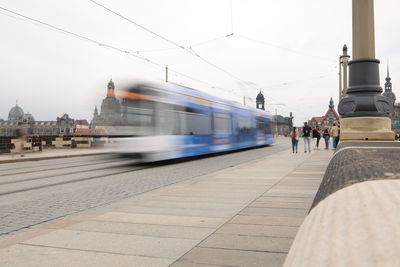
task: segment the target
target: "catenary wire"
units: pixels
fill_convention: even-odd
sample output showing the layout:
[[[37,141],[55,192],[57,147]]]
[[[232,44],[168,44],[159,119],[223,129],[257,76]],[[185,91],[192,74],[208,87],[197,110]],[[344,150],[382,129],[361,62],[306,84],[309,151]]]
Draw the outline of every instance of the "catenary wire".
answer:
[[[72,32],[59,27],[19,13],[0,6],[0,9],[5,11],[11,13],[13,18],[20,19],[25,22],[33,23],[34,25],[43,27],[43,28],[54,31],[63,33],[82,40],[92,43],[105,48],[108,48],[121,53],[125,55],[131,56],[136,58],[147,62],[162,69],[165,69],[165,65],[162,64],[149,59],[148,58],[124,49],[119,48],[115,46],[101,42],[83,35]],[[170,71],[177,74],[181,76],[197,82],[205,84],[213,88],[219,89],[239,95],[231,89],[226,89],[222,87],[214,85],[210,83],[191,76],[183,73],[172,68],[169,68],[169,72]],[[4,15],[9,15],[2,12],[0,13]]]
[[[236,37],[250,41],[256,43],[263,45],[269,46],[270,47],[274,47],[283,50],[300,55],[305,56],[309,58],[310,57],[326,61],[334,62],[335,61],[330,58],[323,57],[313,54],[311,54],[296,50],[278,45],[273,43],[255,39],[255,38],[248,37],[244,35],[239,34],[235,34]]]
[[[229,35],[224,35],[220,36],[210,39],[203,41],[190,45],[185,46],[185,48],[190,49],[190,47],[195,47],[205,45],[209,43],[213,42],[232,36],[232,34],[227,34]],[[144,53],[161,52],[166,51],[177,50],[182,49],[179,47],[173,46],[175,47],[159,48],[153,49],[141,50],[135,51],[138,53]]]
[[[237,76],[229,72],[203,57],[198,53],[191,47],[187,48],[161,35],[138,23],[117,12],[94,0],[88,0],[117,16],[133,24],[154,35],[174,45],[178,48],[182,49],[187,52],[197,57],[204,62],[237,80],[241,82],[245,85],[254,89],[258,91],[260,88],[253,83],[249,83]],[[265,45],[275,46],[275,47],[306,56],[310,56],[308,54],[301,52],[288,48],[273,44],[257,40],[241,35],[237,36],[254,42],[261,43]],[[227,37],[233,35],[233,27],[232,29],[232,33],[226,36]],[[317,57],[322,59],[332,61],[327,58]],[[232,1],[231,3],[231,10],[232,8]],[[318,56],[313,56],[316,57]]]
[[[6,8],[0,6],[0,10],[2,10],[10,13],[15,16],[10,16],[17,19],[21,19],[22,21],[31,23],[37,26],[43,27],[46,29],[55,31],[63,33],[82,40],[95,44],[102,47],[111,49],[120,53],[131,56],[149,63],[162,69],[164,69],[165,65],[158,63],[140,55],[131,52],[124,49],[119,48],[115,46],[107,44],[74,32],[63,29],[59,27],[19,13]],[[226,89],[219,86],[215,86],[208,82],[206,82],[188,75],[176,70],[169,68],[170,71],[184,77],[197,82],[205,84],[213,88],[220,89],[232,93],[236,95],[241,96],[232,89]],[[254,84],[250,84],[246,81],[242,80],[239,78],[237,79],[243,83],[243,84],[249,87],[259,90]],[[190,49],[191,53],[196,56],[200,57],[191,47]],[[9,16],[8,14],[1,12],[1,14]],[[229,34],[223,37],[228,37],[233,34]],[[270,97],[270,98],[276,102],[280,102],[277,101]],[[221,38],[223,36],[215,38],[213,39]],[[225,71],[222,68],[221,71]],[[214,39],[208,40],[210,41]]]
[[[170,43],[192,55],[196,56],[199,59],[205,63],[215,68],[229,76],[245,84],[250,87],[252,87],[257,90],[259,90],[258,87],[249,84],[244,80],[219,66],[198,54],[194,50],[189,48],[189,49],[161,35],[142,25],[123,15],[98,2],[94,0],[88,0],[91,2],[102,8],[115,15],[148,32],[153,35],[165,41]]]

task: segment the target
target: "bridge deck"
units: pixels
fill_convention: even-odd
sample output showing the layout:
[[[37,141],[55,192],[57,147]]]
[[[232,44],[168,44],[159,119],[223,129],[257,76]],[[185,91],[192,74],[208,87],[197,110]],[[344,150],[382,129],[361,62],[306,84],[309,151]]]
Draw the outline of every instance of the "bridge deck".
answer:
[[[21,266],[56,266],[62,264],[66,266],[119,266],[123,265],[136,266],[197,266],[215,265],[248,266],[278,266],[282,265],[300,225],[307,214],[333,152],[321,150],[305,154],[293,154],[288,150],[279,153],[186,181],[145,193],[93,211],[41,225],[36,228],[0,239],[0,265]]]

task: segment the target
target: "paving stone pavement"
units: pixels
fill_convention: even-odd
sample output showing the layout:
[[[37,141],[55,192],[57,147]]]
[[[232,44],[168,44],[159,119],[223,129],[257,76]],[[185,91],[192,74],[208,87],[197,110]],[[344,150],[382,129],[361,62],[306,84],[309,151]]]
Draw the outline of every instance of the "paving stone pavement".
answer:
[[[282,158],[273,164],[273,170],[281,170],[287,168],[280,176],[275,172],[264,176],[271,177],[273,182],[266,191],[243,209],[235,216],[174,263],[172,267],[189,266],[205,264],[212,266],[282,266],[299,227],[307,214],[333,152],[316,151],[299,162],[295,159],[297,166],[293,167],[285,161],[292,161],[293,157]],[[249,170],[250,177],[253,171]],[[260,161],[258,166],[262,166]]]
[[[0,239],[0,266],[170,266],[281,266],[284,260],[299,226],[307,213],[332,154],[332,151],[314,151],[310,154],[293,154],[286,150],[281,152],[181,182],[128,198],[103,208],[95,213],[86,213],[39,225],[33,229]]]
[[[107,169],[101,171],[95,170],[70,176],[75,178],[80,177],[84,178],[90,175],[96,175],[100,178],[90,180],[29,191],[4,196],[0,196],[0,238],[5,235],[26,229],[33,226],[72,214],[112,203],[154,189],[210,173],[281,151],[287,147],[287,140],[278,142],[274,146],[242,151],[180,163],[160,166],[135,171],[133,166],[121,167],[114,170]],[[11,164],[1,165],[3,169],[21,166],[21,170],[28,170],[38,165],[42,171],[46,162],[24,162]],[[58,164],[63,161],[58,159],[49,161],[48,167],[54,162]],[[43,179],[34,180],[33,186],[43,183]],[[1,176],[0,181],[10,180],[9,176]],[[68,176],[67,172],[65,175],[54,177],[60,179],[64,179]],[[66,159],[67,162],[76,162],[76,159]],[[37,178],[38,173],[33,173],[33,178]],[[55,174],[58,170],[49,172]],[[49,182],[55,179],[47,178]],[[27,178],[31,177],[26,173]],[[11,177],[21,177],[21,175]],[[81,159],[84,163],[85,158]],[[111,175],[114,172],[118,174]]]

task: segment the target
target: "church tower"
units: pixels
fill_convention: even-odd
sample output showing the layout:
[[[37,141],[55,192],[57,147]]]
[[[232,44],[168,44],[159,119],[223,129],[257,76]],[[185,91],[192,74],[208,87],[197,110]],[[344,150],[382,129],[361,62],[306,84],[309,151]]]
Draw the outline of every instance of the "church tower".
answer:
[[[115,86],[113,81],[112,80],[111,78],[107,86],[107,96],[114,97],[115,97]]]
[[[391,79],[389,75],[389,66],[387,66],[387,77],[384,79],[386,80],[385,85],[385,90],[383,94],[381,95],[388,97],[391,101],[394,104],[396,100],[396,97],[392,90],[392,86]]]
[[[327,126],[332,127],[334,123],[338,123],[340,119],[339,116],[336,111],[335,108],[334,102],[332,97],[331,96],[329,103],[329,108],[328,110],[322,118],[322,122],[321,126]]]
[[[261,94],[261,89],[260,91],[256,98],[256,108],[259,109],[265,110],[265,99],[262,93]]]
[[[107,85],[107,91],[106,96],[103,100],[101,104],[100,113],[98,110],[96,105],[93,115],[93,119],[91,123],[92,127],[101,126],[111,126],[120,125],[122,120],[121,107],[120,101],[116,98],[115,93],[115,87],[114,83],[111,78]]]
[[[329,103],[329,109],[334,109],[334,103],[332,98],[331,96]]]

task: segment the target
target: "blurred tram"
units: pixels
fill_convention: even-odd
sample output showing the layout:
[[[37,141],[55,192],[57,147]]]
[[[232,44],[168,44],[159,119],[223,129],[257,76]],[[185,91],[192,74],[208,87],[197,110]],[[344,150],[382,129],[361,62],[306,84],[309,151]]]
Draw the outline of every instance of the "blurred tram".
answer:
[[[122,103],[124,126],[114,128],[118,136],[130,136],[123,138],[118,138],[116,146],[116,152],[124,156],[137,157],[143,162],[149,162],[208,154],[212,153],[230,151],[246,148],[272,144],[275,140],[272,131],[272,118],[271,114],[263,110],[252,108],[216,97],[193,89],[174,84],[139,84],[125,90],[117,91],[117,95],[122,98]]]

